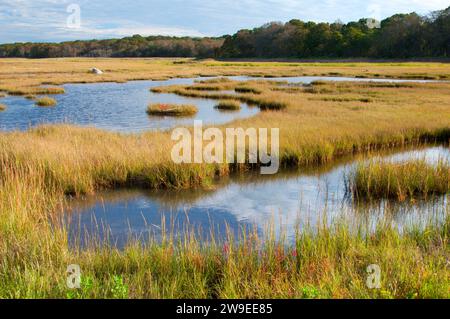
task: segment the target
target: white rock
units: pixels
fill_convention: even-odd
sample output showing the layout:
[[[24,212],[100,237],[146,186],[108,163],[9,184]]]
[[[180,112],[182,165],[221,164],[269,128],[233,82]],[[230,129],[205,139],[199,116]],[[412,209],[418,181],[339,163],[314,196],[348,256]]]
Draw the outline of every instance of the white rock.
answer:
[[[97,74],[103,74],[103,71],[99,70],[101,69],[96,68],[92,68],[91,71],[92,73]]]

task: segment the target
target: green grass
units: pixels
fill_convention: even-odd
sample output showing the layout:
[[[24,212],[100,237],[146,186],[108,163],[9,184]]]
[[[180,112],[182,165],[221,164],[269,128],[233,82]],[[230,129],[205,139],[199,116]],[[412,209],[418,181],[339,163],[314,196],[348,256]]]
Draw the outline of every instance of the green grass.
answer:
[[[434,195],[445,194],[450,191],[450,167],[448,163],[440,159],[436,165],[429,164],[424,160],[411,160],[399,163],[388,162],[381,160],[377,160],[367,163],[360,163],[349,176],[349,183],[351,190],[356,198],[393,198],[402,201],[419,197],[428,197]]]
[[[147,113],[150,115],[161,116],[190,116],[194,115],[199,111],[195,105],[184,105],[168,104],[164,104],[158,103],[156,104],[150,104],[147,109]]]
[[[237,102],[239,101],[229,100],[221,100],[223,101],[219,101],[217,105],[214,107],[220,110],[228,110],[233,111],[240,110],[241,108],[241,103]]]
[[[56,211],[59,194],[45,184],[45,169],[38,171],[14,171],[2,176],[2,187],[0,191],[0,233],[2,237],[0,244],[0,298],[449,298],[449,283],[447,270],[449,218],[441,225],[432,225],[425,229],[410,227],[401,234],[387,222],[380,222],[371,235],[363,235],[367,229],[363,226],[354,228],[347,221],[337,221],[331,226],[320,226],[316,232],[307,228],[298,233],[293,244],[287,245],[283,239],[274,240],[273,228],[268,228],[265,237],[251,231],[236,237],[229,235],[225,241],[214,240],[206,244],[188,230],[179,241],[169,234],[160,241],[151,239],[143,243],[130,241],[123,251],[107,246],[91,245],[84,249],[68,249],[67,230],[51,227],[49,223],[41,220],[58,221]],[[82,273],[81,289],[73,290],[66,287],[66,266],[74,263],[80,265]],[[381,267],[381,289],[370,289],[366,287],[366,267],[375,263]],[[163,231],[171,226],[163,223]]]
[[[173,236],[171,222],[162,221],[163,239],[151,238],[144,242],[130,241],[123,251],[110,246],[99,246],[95,236],[86,248],[70,247],[67,240],[68,229],[60,226],[63,218],[60,207],[64,204],[64,185],[52,175],[59,173],[48,169],[54,166],[44,160],[37,164],[30,158],[22,165],[18,162],[20,155],[10,159],[3,153],[0,166],[0,276],[0,298],[449,298],[450,286],[448,266],[450,216],[441,222],[431,219],[425,229],[411,223],[401,231],[392,224],[388,217],[377,220],[376,225],[342,218],[332,222],[320,221],[315,229],[307,226],[298,229],[293,242],[287,243],[283,234],[276,240],[273,224],[262,235],[250,230],[235,237],[229,233],[226,239],[203,243],[192,230],[188,230],[180,237]],[[80,290],[72,290],[66,287],[66,269],[69,264],[79,264],[82,271],[82,284]],[[366,288],[366,267],[375,263],[381,267],[381,289]],[[110,168],[103,167],[103,175],[110,171],[117,179],[122,169],[115,158],[109,158]],[[107,146],[99,137],[97,150],[100,154]],[[40,129],[39,134],[45,139],[50,132]],[[444,212],[449,207],[443,203],[437,209]],[[75,166],[67,174],[78,174]],[[86,132],[86,138],[92,139],[92,132]],[[133,157],[126,153],[128,160],[133,161]],[[66,162],[63,157],[58,162]]]
[[[42,98],[38,98],[35,103],[37,106],[46,107],[51,107],[56,105],[57,103],[58,102],[54,99],[49,97],[40,97]]]

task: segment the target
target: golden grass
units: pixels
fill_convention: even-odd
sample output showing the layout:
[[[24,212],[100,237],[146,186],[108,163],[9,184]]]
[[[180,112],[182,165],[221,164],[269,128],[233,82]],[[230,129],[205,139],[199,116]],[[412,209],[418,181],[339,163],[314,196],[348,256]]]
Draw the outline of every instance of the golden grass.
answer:
[[[46,97],[41,97],[37,99],[35,103],[37,106],[46,107],[51,107],[56,105],[57,103],[58,102],[54,99],[49,97],[44,96]]]
[[[241,103],[238,102],[233,100],[222,100],[218,102],[218,104],[214,107],[220,110],[230,110],[234,111],[242,109],[241,108]]]
[[[199,111],[195,105],[184,105],[168,104],[158,103],[156,104],[150,104],[147,109],[147,113],[150,115],[161,116],[190,116],[194,115]]]
[[[235,91],[239,93],[249,93],[256,94],[260,94],[263,92],[259,89],[254,87],[244,86],[240,85],[240,86],[235,87]]]
[[[223,129],[230,126],[246,128],[253,127],[280,128],[280,165],[297,167],[326,163],[345,155],[381,148],[387,148],[415,143],[442,141],[448,143],[450,136],[450,106],[449,83],[422,84],[409,88],[396,89],[374,86],[362,83],[341,83],[322,85],[336,96],[344,95],[356,98],[373,97],[373,103],[362,103],[358,101],[312,101],[302,92],[295,94],[273,91],[273,84],[262,82],[258,84],[252,81],[251,85],[258,85],[262,92],[258,95],[246,94],[244,101],[282,103],[287,106],[284,110],[262,112],[248,119],[240,119],[219,128]],[[15,165],[40,165],[44,163],[48,170],[48,179],[59,185],[68,193],[94,192],[97,188],[112,187],[119,185],[136,185],[153,188],[160,187],[184,188],[199,185],[208,185],[215,176],[227,174],[233,167],[227,164],[215,165],[197,164],[185,165],[174,165],[169,156],[173,143],[168,132],[136,135],[123,135],[96,130],[63,125],[41,127],[27,132],[0,133],[0,159]],[[161,89],[168,91],[187,92],[211,96],[215,93],[184,90],[178,86]],[[241,94],[227,98],[241,99]]]
[[[44,87],[46,88],[38,87],[5,87],[5,90],[11,95],[42,95],[47,94],[52,95],[59,94],[63,94],[65,93],[65,89],[61,87]]]
[[[234,167],[227,164],[202,164],[176,165],[170,160],[171,141],[169,132],[151,132],[139,134],[119,134],[95,129],[64,125],[47,125],[21,132],[1,132],[0,140],[0,298],[62,298],[180,298],[214,297],[230,298],[449,298],[448,249],[449,218],[439,227],[407,230],[401,234],[395,229],[382,226],[369,237],[362,237],[363,231],[351,232],[339,222],[334,229],[323,228],[313,235],[306,232],[299,234],[293,247],[271,241],[264,247],[256,237],[230,241],[206,247],[192,237],[184,244],[169,239],[162,245],[150,242],[143,245],[130,243],[123,251],[108,247],[90,247],[85,250],[69,249],[66,229],[60,226],[60,210],[65,194],[93,193],[101,189],[125,186],[138,186],[146,188],[184,188],[211,184],[212,180],[228,174]],[[245,85],[260,89],[260,94],[249,93],[232,95],[225,98],[258,104],[281,104],[285,107],[277,112],[269,110],[247,119],[241,119],[220,127],[280,127],[280,159],[283,166],[300,166],[327,163],[347,154],[429,141],[450,141],[450,83],[416,84],[405,86],[376,85],[368,83],[321,83],[306,87],[300,86],[291,91],[283,91],[279,85],[268,81],[259,82],[249,81]],[[449,64],[428,63],[370,64],[364,63],[324,64],[235,62],[201,61],[177,66],[172,59],[70,59],[38,60],[0,59],[0,91],[7,85],[28,88],[50,83],[114,81],[200,75],[294,75],[338,72],[343,75],[370,75],[376,72],[385,76],[402,77],[415,76],[448,77]],[[67,264],[79,263],[83,270],[82,289],[75,292],[65,288],[65,275]],[[378,262],[383,269],[382,290],[367,290],[365,266]],[[158,90],[223,99],[221,94],[177,86]],[[194,85],[237,86],[233,81],[218,80]],[[104,75],[94,76],[86,72],[93,65],[107,71]],[[325,99],[311,100],[311,94]],[[367,98],[371,103],[361,102]]]
[[[52,94],[48,92],[42,92],[39,85],[60,85],[66,83],[121,82],[133,80],[162,80],[177,77],[218,76],[256,76],[263,77],[286,76],[336,76],[419,79],[427,78],[440,79],[450,79],[450,67],[448,63],[360,63],[356,62],[340,63],[252,62],[225,62],[210,60],[202,60],[182,59],[190,62],[181,65],[176,62],[181,59],[166,59],[150,58],[146,59],[108,58],[63,58],[59,59],[41,59],[37,60],[19,59],[0,59],[0,90],[11,91],[17,94]],[[93,65],[105,71],[102,75],[92,74],[88,72]],[[221,83],[221,80],[205,80],[211,83]]]

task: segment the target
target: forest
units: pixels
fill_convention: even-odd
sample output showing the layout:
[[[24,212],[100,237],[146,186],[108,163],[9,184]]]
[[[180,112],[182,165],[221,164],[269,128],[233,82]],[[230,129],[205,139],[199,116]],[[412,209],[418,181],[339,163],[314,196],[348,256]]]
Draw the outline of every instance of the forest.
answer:
[[[83,41],[74,41],[58,43],[24,43],[4,44],[0,45],[0,57],[48,58],[67,57],[196,57],[200,58],[213,57],[221,46],[225,38],[200,38],[180,37],[154,36],[144,37],[140,35],[134,35],[120,39],[93,40]]]
[[[0,45],[0,57],[52,58],[57,57],[185,57],[208,58],[291,58],[295,59],[312,58],[415,58],[427,57],[445,58],[450,56],[450,7],[444,10],[436,11],[424,16],[414,13],[394,15],[379,22],[368,19],[361,19],[356,22],[343,23],[339,21],[332,23],[324,23],[306,22],[294,19],[286,23],[272,22],[251,30],[240,30],[236,34],[213,38],[202,38],[155,36],[144,37],[139,35],[118,39],[62,42],[63,43],[17,43]]]

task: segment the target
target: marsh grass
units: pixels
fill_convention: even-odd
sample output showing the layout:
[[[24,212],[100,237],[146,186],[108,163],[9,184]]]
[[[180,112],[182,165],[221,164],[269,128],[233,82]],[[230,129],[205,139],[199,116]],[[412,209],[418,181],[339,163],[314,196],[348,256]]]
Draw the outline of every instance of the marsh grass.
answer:
[[[300,229],[292,246],[270,235],[263,239],[252,233],[205,245],[191,233],[184,234],[187,240],[179,241],[168,235],[163,241],[130,242],[123,251],[106,245],[83,249],[69,248],[66,229],[62,226],[61,208],[65,194],[78,195],[119,187],[166,188],[178,189],[211,185],[213,180],[229,174],[233,166],[226,164],[197,164],[175,165],[170,158],[171,141],[169,132],[152,132],[128,135],[66,125],[47,125],[21,132],[0,133],[0,298],[201,298],[332,298],[449,298],[448,248],[449,218],[441,225],[400,230],[388,222],[378,225],[375,232],[368,233],[366,228],[351,229],[344,221],[313,231]],[[430,142],[449,142],[449,84],[415,84],[411,87],[383,87],[362,83],[328,83],[312,86],[315,94],[346,94],[356,98],[373,93],[380,94],[369,106],[355,113],[340,102],[310,101],[304,92],[272,91],[273,83],[244,83],[262,90],[261,94],[238,94],[231,96],[186,89],[182,86],[154,89],[163,92],[173,90],[180,94],[237,100],[241,102],[276,106],[281,112],[260,112],[257,116],[232,122],[235,127],[280,127],[280,162],[283,167],[298,167],[328,163],[343,156],[385,148]],[[280,75],[289,76],[318,74],[336,72],[348,76],[377,74],[384,77],[450,76],[449,64],[429,63],[409,63],[394,65],[387,63],[294,63],[222,62],[210,60],[183,64],[181,68],[164,59],[48,59],[38,60],[7,59],[0,61],[2,90],[6,82],[24,93],[46,82],[56,85],[69,82],[86,83],[106,81],[187,77],[198,75]],[[65,284],[67,264],[80,264],[83,273],[82,290],[68,290]],[[370,290],[365,286],[367,265],[376,263],[382,268],[382,290]],[[85,72],[94,64],[110,72],[101,76],[93,76]],[[448,212],[448,206],[438,208]],[[236,85],[227,81],[223,85]]]
[[[216,78],[204,80],[195,80],[196,83],[205,84],[220,84],[232,82],[232,80],[226,77],[218,77],[220,78]]]
[[[419,159],[398,163],[381,160],[375,160],[368,163],[360,163],[349,176],[349,185],[352,192],[356,198],[367,198],[372,199],[387,198],[391,198],[402,201],[419,197],[426,198],[435,195],[447,194],[450,190],[450,166],[448,162],[441,159],[435,165],[427,163],[424,159]]]
[[[65,93],[65,89],[61,87],[21,87],[19,88],[11,88],[7,89],[8,94],[13,95],[17,95],[21,96],[26,95],[52,95],[63,94]]]
[[[260,94],[263,92],[259,89],[254,87],[243,86],[239,86],[234,88],[235,92],[240,93],[249,93],[256,94]]]
[[[218,102],[218,104],[214,107],[220,110],[236,111],[241,109],[241,103],[237,102],[239,101],[229,100],[222,100]]]
[[[161,116],[192,116],[194,115],[199,111],[195,105],[186,105],[166,104],[158,103],[156,104],[150,104],[147,109],[147,113],[150,115]]]
[[[37,106],[44,107],[52,107],[56,105],[57,103],[58,102],[54,99],[49,97],[44,96],[46,97],[41,97],[37,99],[35,103]]]
[[[450,68],[447,63],[362,63],[358,62],[340,63],[329,62],[325,63],[255,62],[231,62],[209,60],[147,59],[107,58],[65,58],[61,59],[42,59],[38,60],[18,59],[10,59],[1,61],[0,90],[7,91],[14,91],[19,95],[34,94],[53,94],[42,90],[41,85],[58,85],[70,83],[120,82],[138,80],[160,80],[178,77],[217,76],[255,76],[263,78],[274,77],[311,76],[320,76],[333,74],[352,77],[358,76],[384,78],[425,79],[450,79]],[[104,70],[109,71],[101,76],[88,73],[93,64]],[[223,82],[222,80],[210,79],[198,80],[211,83]],[[180,61],[184,64],[178,65],[173,64]]]
[[[293,242],[287,242],[285,235],[275,236],[273,223],[268,224],[263,233],[251,228],[246,229],[235,236],[230,231],[224,240],[218,240],[212,234],[210,242],[203,242],[189,226],[181,235],[172,233],[172,221],[161,220],[162,238],[149,237],[145,242],[131,239],[122,250],[91,238],[91,243],[85,247],[70,246],[67,240],[68,229],[64,227],[59,209],[63,198],[58,186],[49,184],[45,164],[38,168],[5,166],[0,164],[0,277],[0,298],[449,298],[449,286],[447,264],[450,217],[423,228],[412,225],[401,232],[388,221],[379,220],[374,229],[341,218],[330,225],[324,221],[313,228],[306,226],[298,230]],[[66,287],[67,267],[70,263],[80,265],[82,273],[81,289],[72,290]],[[378,264],[382,271],[381,289],[369,289],[366,285],[367,276],[366,267],[372,264]]]
[[[313,98],[310,100],[317,100],[331,102],[353,102],[372,103],[374,100],[371,98],[362,98],[354,97],[356,98],[344,97],[322,97],[320,98]]]

